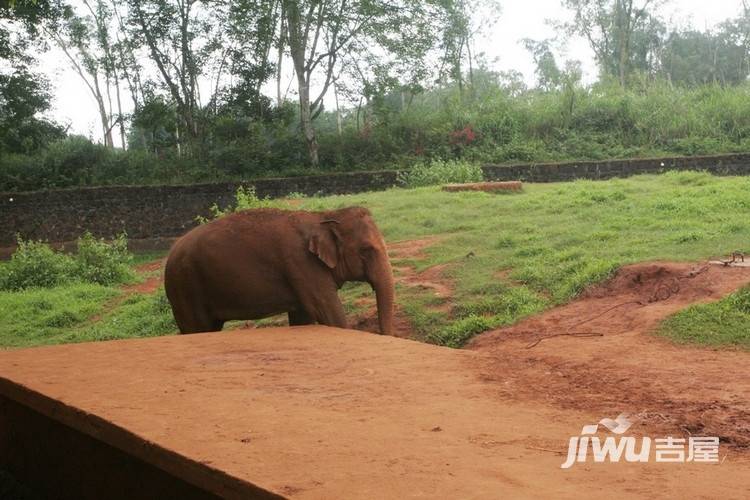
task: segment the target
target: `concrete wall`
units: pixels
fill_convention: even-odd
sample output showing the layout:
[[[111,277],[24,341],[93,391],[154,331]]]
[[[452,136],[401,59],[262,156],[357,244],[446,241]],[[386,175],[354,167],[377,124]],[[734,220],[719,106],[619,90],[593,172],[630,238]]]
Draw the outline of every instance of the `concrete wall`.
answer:
[[[133,186],[86,188],[18,193],[0,193],[0,247],[14,246],[16,232],[27,238],[58,242],[74,240],[87,229],[97,236],[110,237],[125,230],[132,240],[170,238],[180,235],[195,225],[195,216],[206,215],[213,204],[228,205],[240,183],[213,183],[181,186]],[[750,175],[750,153],[702,157],[620,160],[551,164],[485,165],[483,169],[487,180],[520,180],[528,182],[550,182],[580,179],[604,179],[671,170],[706,170],[719,175]],[[397,171],[377,171],[290,178],[254,180],[247,183],[255,186],[259,196],[282,197],[291,193],[314,194],[339,194],[381,190],[394,186],[397,181]]]

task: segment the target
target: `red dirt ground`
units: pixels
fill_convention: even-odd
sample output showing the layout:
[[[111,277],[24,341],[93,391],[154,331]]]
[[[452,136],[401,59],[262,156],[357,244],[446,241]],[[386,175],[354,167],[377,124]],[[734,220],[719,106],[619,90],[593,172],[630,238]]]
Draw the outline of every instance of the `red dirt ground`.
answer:
[[[750,449],[750,379],[747,368],[750,363],[750,353],[729,349],[716,349],[676,345],[652,334],[664,318],[692,304],[718,300],[750,282],[750,267],[725,267],[703,263],[683,263],[655,262],[628,266],[620,270],[612,280],[586,291],[575,301],[509,327],[486,333],[473,339],[466,348],[488,355],[491,360],[481,367],[482,376],[489,381],[499,382],[497,396],[505,400],[536,401],[568,409],[582,409],[603,415],[631,413],[653,433],[688,435],[714,435],[738,450]],[[407,286],[422,286],[433,290],[436,295],[450,299],[453,285],[441,276],[442,267],[436,266],[418,274],[412,267],[394,266],[398,281]],[[393,258],[421,259],[435,238],[426,238],[393,244],[389,248]],[[397,321],[397,336],[412,337],[409,320],[402,316]],[[375,328],[376,318],[374,308],[355,325]],[[449,300],[441,307],[450,308]]]
[[[750,282],[750,269],[687,263],[658,262],[624,267],[609,281],[586,291],[577,300],[509,327],[479,335],[462,351],[314,326],[63,346],[9,354],[4,369],[42,391],[135,432],[138,436],[294,498],[452,497],[471,498],[598,498],[604,490],[614,497],[746,498],[750,468],[750,352],[679,346],[651,334],[663,319],[691,304],[716,300]],[[569,437],[577,434],[582,425],[622,413],[634,416],[633,434],[657,437],[720,436],[721,466],[690,464],[581,464],[568,471],[560,470]],[[452,285],[438,265],[420,273],[401,262],[394,269],[401,286],[420,286],[447,300],[438,307],[450,307]],[[421,259],[434,237],[389,245],[393,259]],[[412,333],[407,318],[399,312],[396,323],[400,336]],[[358,320],[360,326],[376,327],[374,308]],[[70,365],[70,359],[88,359],[87,366]],[[202,409],[201,419],[189,418],[198,404]],[[154,262],[144,272],[154,271],[161,264]],[[560,334],[588,334],[601,336],[564,336]]]
[[[163,274],[162,270],[164,262],[164,259],[160,259],[143,264],[136,267],[136,272],[139,274],[147,274],[151,275],[142,282],[134,285],[129,285],[122,288],[128,294],[132,293],[149,294],[154,292],[160,287],[163,282]]]
[[[603,493],[612,498],[746,498],[750,461],[721,446],[722,465],[672,464],[587,463],[561,470],[569,437],[578,434],[582,426],[617,414],[560,408],[557,404],[526,397],[527,391],[517,387],[519,398],[504,393],[506,381],[482,377],[484,365],[510,362],[480,352],[442,348],[405,340],[319,326],[307,326],[64,345],[0,353],[0,393],[26,404],[82,432],[95,436],[186,480],[228,498],[243,498],[237,481],[224,480],[217,471],[295,499],[450,498],[601,498]],[[571,388],[583,396],[587,388]],[[535,388],[546,391],[546,383]]]
[[[739,449],[750,448],[750,380],[747,367],[750,362],[750,352],[679,346],[650,334],[664,318],[692,304],[716,300],[750,282],[750,269],[678,263],[654,263],[626,266],[609,282],[585,292],[578,300],[512,326],[483,334],[474,339],[467,348],[489,355],[490,359],[481,368],[484,379],[498,382],[497,397],[507,400],[536,401],[562,408],[589,411],[603,415],[631,413],[653,433],[719,436],[722,442]],[[566,333],[594,333],[601,337],[553,336]]]

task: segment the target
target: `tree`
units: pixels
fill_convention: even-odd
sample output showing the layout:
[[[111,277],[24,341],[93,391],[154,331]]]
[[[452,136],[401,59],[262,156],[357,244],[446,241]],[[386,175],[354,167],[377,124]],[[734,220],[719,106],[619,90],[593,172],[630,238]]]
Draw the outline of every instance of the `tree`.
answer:
[[[218,49],[217,44],[213,43],[218,29],[214,17],[204,10],[200,9],[196,0],[130,0],[128,7],[131,36],[147,48],[148,55],[156,67],[161,84],[174,102],[182,131],[191,143],[195,142],[200,135],[199,115],[200,105],[200,92],[198,82],[203,73],[204,65],[213,58]],[[200,41],[201,47],[195,47]]]
[[[108,147],[114,147],[112,130],[116,124],[120,123],[121,138],[122,146],[125,147],[125,133],[122,121],[122,109],[119,86],[119,80],[109,38],[109,22],[112,14],[101,1],[97,0],[94,8],[88,0],[82,1],[92,16],[81,17],[70,8],[65,9],[62,24],[52,24],[45,28],[46,33],[52,38],[68,59],[71,65],[89,90],[97,105],[104,143]],[[111,88],[115,85],[118,110],[116,118],[112,110],[112,99]]]
[[[691,86],[706,84],[736,85],[745,81],[750,71],[747,62],[747,51],[734,23],[724,23],[715,32],[709,31],[685,30],[672,33],[665,43],[661,56],[661,72],[672,84]]]
[[[648,26],[655,26],[651,21],[655,16],[654,12],[657,6],[666,0],[563,0],[563,5],[574,12],[574,21],[560,25],[566,33],[584,36],[593,50],[602,72],[616,77],[622,86],[626,86],[630,74],[634,67],[633,44],[636,33]]]
[[[536,68],[535,72],[538,80],[538,87],[548,91],[557,88],[560,84],[562,75],[557,63],[551,47],[552,41],[548,39],[539,41],[527,38],[521,41],[527,50],[531,52]]]
[[[260,93],[260,84],[269,76],[271,67],[267,62],[273,39],[275,21],[279,15],[279,0],[199,0],[129,0],[127,23],[132,44],[144,47],[158,77],[157,87],[167,94],[176,111],[178,137],[187,144],[190,154],[196,154],[206,139],[206,127],[211,115],[217,112],[222,95],[227,95],[227,76],[234,77],[236,94]],[[258,112],[262,111],[261,99],[256,99]]]
[[[37,116],[50,107],[50,97],[48,83],[43,79],[24,70],[17,70],[10,74],[0,74],[0,152],[31,154],[53,140],[64,138],[65,133],[64,129],[58,125]]]
[[[500,10],[500,4],[494,0],[447,0],[444,4],[445,19],[443,23],[444,27],[440,47],[443,51],[442,60],[441,74],[447,73],[444,68],[448,68],[447,74],[458,85],[459,95],[463,95],[464,79],[463,63],[465,58],[468,65],[468,74],[469,84],[473,87],[475,59],[476,55],[473,49],[473,41],[477,34],[487,29],[497,21]],[[481,12],[486,12],[491,15],[482,16]]]
[[[284,40],[288,46],[297,81],[300,111],[300,124],[307,147],[310,164],[318,166],[318,146],[313,121],[323,109],[323,99],[347,59],[354,59],[368,53],[370,61],[377,57],[382,60],[396,54],[403,64],[421,64],[427,51],[433,46],[440,27],[434,24],[435,19],[442,19],[440,4],[429,1],[409,0],[394,1],[384,0],[284,0],[282,5],[286,29]],[[319,91],[313,96],[312,91],[314,82],[318,84]]]
[[[65,129],[39,115],[49,109],[51,99],[48,80],[33,70],[36,60],[29,49],[38,47],[39,33],[42,24],[55,19],[60,15],[61,9],[59,4],[52,0],[19,0],[12,4],[0,1],[0,152],[25,153],[32,153],[53,140],[64,137]]]

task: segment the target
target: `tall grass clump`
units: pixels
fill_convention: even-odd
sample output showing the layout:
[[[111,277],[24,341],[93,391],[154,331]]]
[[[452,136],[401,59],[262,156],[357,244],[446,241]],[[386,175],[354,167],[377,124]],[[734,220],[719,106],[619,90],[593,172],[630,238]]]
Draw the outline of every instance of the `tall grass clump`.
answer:
[[[479,165],[464,161],[436,159],[426,163],[419,163],[407,171],[399,174],[399,183],[410,188],[451,183],[460,183],[477,182],[483,180],[483,171]]]
[[[750,287],[745,287],[716,302],[691,306],[677,313],[666,320],[660,327],[658,333],[667,337],[679,343],[694,343],[706,345],[730,345],[750,349],[750,300]]]

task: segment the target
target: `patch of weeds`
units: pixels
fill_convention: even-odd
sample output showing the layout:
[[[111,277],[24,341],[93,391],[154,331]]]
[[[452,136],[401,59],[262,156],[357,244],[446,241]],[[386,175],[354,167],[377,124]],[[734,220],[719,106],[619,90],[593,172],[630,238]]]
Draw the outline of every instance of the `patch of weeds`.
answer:
[[[497,318],[493,317],[486,317],[473,314],[454,322],[447,326],[430,331],[425,337],[426,341],[439,345],[456,348],[462,347],[470,338],[478,334],[498,326]]]
[[[680,244],[693,242],[700,241],[704,236],[701,232],[692,231],[690,232],[685,232],[677,235],[672,238],[672,242],[673,241]]]

